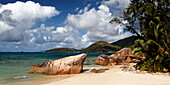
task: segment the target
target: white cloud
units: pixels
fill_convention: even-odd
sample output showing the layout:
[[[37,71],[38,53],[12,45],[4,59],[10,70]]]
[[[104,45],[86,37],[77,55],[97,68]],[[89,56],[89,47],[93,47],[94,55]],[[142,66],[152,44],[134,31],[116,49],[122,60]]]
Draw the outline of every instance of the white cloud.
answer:
[[[119,8],[123,9],[127,7],[130,2],[130,0],[109,0],[107,1],[103,1],[104,4],[109,5],[115,5],[115,8]]]
[[[13,27],[8,25],[9,24],[3,23],[5,22],[0,21],[0,33],[4,32],[5,31],[13,29]],[[2,29],[2,27],[3,27],[3,28]]]
[[[17,1],[16,3],[11,3],[4,5],[3,4],[0,10],[0,12],[3,12],[5,10],[11,10],[12,12],[12,16],[11,14],[12,19],[19,20],[25,20],[23,19],[28,20],[32,20],[45,18],[49,18],[56,15],[59,15],[60,12],[55,10],[55,7],[46,6],[42,6],[38,3],[32,2],[33,1],[28,1],[24,3],[24,2]]]
[[[82,42],[80,35],[79,37],[79,32],[78,30],[73,28],[73,27],[69,25],[65,25],[64,27],[56,27],[52,26],[50,27],[46,27],[45,24],[41,24],[40,28],[37,28],[33,30],[30,30],[26,31],[26,32],[29,37],[28,41],[26,42],[29,43],[33,43],[29,45],[36,44],[37,44],[37,46],[41,44],[41,46],[43,46],[47,48],[51,47],[53,44],[53,48],[58,47],[71,47],[79,49],[84,47],[84,43],[86,42]]]
[[[60,12],[55,9],[55,7],[47,6],[42,6],[38,3],[32,2],[33,1],[28,1],[24,3],[24,2],[17,1],[16,3],[9,3],[5,5],[2,5],[0,9],[0,36],[4,36],[0,38],[0,41],[11,41],[9,42],[16,41],[20,41],[24,39],[25,35],[25,31],[31,29],[35,24],[37,20],[41,20],[42,21],[53,16],[58,15],[59,15]]]
[[[107,6],[105,5],[101,5],[97,8],[100,10],[95,10],[97,9],[93,8],[88,11],[88,6],[84,8],[87,8],[83,10],[83,13],[75,14],[77,15],[69,14],[67,17],[67,23],[72,25],[74,27],[80,30],[83,30],[87,32],[82,38],[83,38],[82,41],[91,42],[102,41],[100,40],[105,41],[112,42],[117,40],[123,38],[127,37],[126,34],[123,33],[122,26],[118,25],[120,24],[113,23],[115,24],[110,24],[109,21],[114,17]]]
[[[79,7],[78,7],[74,10],[77,11],[79,10]]]
[[[108,6],[111,10],[115,17],[116,16],[120,16],[122,13],[124,8],[127,8],[130,2],[130,0],[109,0],[107,1],[103,1],[102,3]]]
[[[112,42],[127,37],[131,35],[130,33],[124,33],[122,28],[123,27],[118,24],[114,23],[115,24],[110,24],[109,21],[113,18],[117,16],[117,12],[112,13],[111,7],[110,9],[111,4],[119,3],[121,4],[116,5],[116,9],[119,8],[123,9],[126,4],[124,2],[117,0],[112,0],[108,1],[103,1],[103,4],[98,7],[98,9],[93,8],[89,9],[91,5],[89,4],[83,9],[75,8],[79,12],[76,14],[68,14],[66,21],[65,26],[60,27],[50,26],[48,27],[44,25],[46,24],[41,24],[40,27],[32,29],[35,23],[36,25],[36,20],[42,20],[42,21],[46,19],[59,14],[60,12],[55,9],[54,7],[48,6],[41,6],[40,4],[32,2],[33,1],[28,1],[24,3],[23,2],[19,2],[3,5],[0,9],[0,41],[10,41],[6,43],[0,43],[1,48],[7,49],[7,48],[12,50],[21,51],[18,49],[23,49],[26,51],[36,51],[40,49],[40,48],[45,50],[46,49],[58,47],[70,47],[78,49],[83,48],[84,48],[97,41],[103,41]],[[86,33],[82,34],[79,32],[83,30]],[[12,42],[15,41],[17,42]]]

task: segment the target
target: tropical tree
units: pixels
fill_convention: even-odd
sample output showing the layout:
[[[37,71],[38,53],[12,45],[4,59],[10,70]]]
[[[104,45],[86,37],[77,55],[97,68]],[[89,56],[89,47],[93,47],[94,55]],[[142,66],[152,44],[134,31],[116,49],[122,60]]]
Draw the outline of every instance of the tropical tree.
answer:
[[[130,31],[132,33],[137,35],[139,39],[136,40],[135,43],[133,51],[136,55],[141,56],[145,56],[146,58],[146,60],[142,61],[136,65],[137,68],[141,70],[145,70],[157,72],[157,71],[161,72],[165,72],[170,71],[170,20],[169,15],[170,17],[170,10],[169,12],[170,7],[170,5],[169,7],[170,1],[168,0],[131,0],[129,5],[128,8],[124,9],[123,16],[118,17],[111,20],[110,23],[114,23],[115,22],[123,25],[127,28],[123,29],[126,31]],[[123,23],[126,22],[128,23]]]

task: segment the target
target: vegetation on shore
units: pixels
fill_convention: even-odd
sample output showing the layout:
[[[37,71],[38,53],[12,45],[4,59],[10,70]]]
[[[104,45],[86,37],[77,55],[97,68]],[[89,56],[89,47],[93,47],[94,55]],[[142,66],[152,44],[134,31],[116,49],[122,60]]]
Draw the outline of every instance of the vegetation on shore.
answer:
[[[139,56],[145,56],[146,58],[146,60],[139,62],[136,66],[137,69],[150,71],[151,72],[170,72],[170,27],[170,20],[169,15],[170,17],[169,4],[169,0],[131,0],[131,2],[128,7],[124,10],[123,15],[118,18],[115,18],[110,21],[110,23],[114,23],[115,22],[123,25],[127,28],[124,29],[125,31],[129,31],[134,34],[135,34],[138,36],[138,40],[137,38],[133,47],[133,53],[134,53]],[[129,23],[123,23],[123,21],[127,21]]]
[[[131,36],[126,38],[125,38],[112,43],[110,43],[102,41],[98,41],[94,43],[88,47],[83,49],[78,50],[73,48],[56,48],[44,51],[47,52],[69,52],[67,53],[74,52],[115,52],[121,49],[126,47],[128,48],[132,48],[134,44],[134,42],[137,37],[138,36]]]
[[[102,41],[98,41],[94,43],[88,47],[83,49],[78,50],[73,48],[56,48],[44,51],[47,52],[115,52],[121,49],[126,47],[128,48],[132,48],[134,44],[134,42],[137,37],[138,36],[131,36],[126,38],[125,38],[112,43],[110,43]]]

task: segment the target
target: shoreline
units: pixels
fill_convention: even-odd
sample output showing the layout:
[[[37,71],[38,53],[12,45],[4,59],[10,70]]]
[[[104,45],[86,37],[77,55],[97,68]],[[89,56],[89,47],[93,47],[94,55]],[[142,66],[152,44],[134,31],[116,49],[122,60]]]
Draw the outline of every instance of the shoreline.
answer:
[[[49,75],[39,76],[42,78],[37,79],[36,77],[35,81],[33,78],[33,80],[29,80],[23,81],[14,82],[0,83],[0,85],[24,85],[22,84],[27,85],[40,85],[53,82],[57,82],[63,80],[76,76],[81,75],[91,74],[91,72],[88,72],[86,71],[93,67],[98,68],[104,67],[108,67],[109,66],[105,66],[93,65],[95,66],[90,67],[92,66],[87,67],[89,66],[83,67],[83,72],[79,74],[72,74],[58,75]],[[38,75],[42,75],[44,74],[40,74]]]
[[[58,81],[42,84],[40,85],[81,85],[79,84],[84,85],[115,85],[170,85],[170,75],[160,75],[148,73],[139,73],[127,71],[127,72],[122,71],[121,66],[122,65],[113,65],[110,69],[103,73],[82,73],[78,75],[73,76],[69,78],[64,79],[60,81]],[[102,65],[101,67],[103,67]]]
[[[88,71],[91,67],[85,67],[82,69],[86,72],[83,72],[79,74],[74,74],[58,75],[54,75],[42,78],[37,80],[27,81],[12,83],[6,83],[1,85],[81,85],[110,85],[108,84],[113,85],[111,84],[118,85],[169,85],[170,83],[170,75],[160,75],[149,73],[140,73],[127,71],[127,72],[122,71],[122,70],[120,67],[123,65],[114,65],[110,66],[98,66],[94,68],[109,68],[109,70],[107,70],[103,73],[92,73]],[[134,63],[130,64],[133,65],[133,64]]]
[[[67,74],[65,75],[46,75],[40,78],[41,79],[29,80],[25,81],[13,82],[4,83],[0,84],[1,85],[41,85],[41,84],[53,82],[58,81],[69,78],[75,75],[76,74]]]

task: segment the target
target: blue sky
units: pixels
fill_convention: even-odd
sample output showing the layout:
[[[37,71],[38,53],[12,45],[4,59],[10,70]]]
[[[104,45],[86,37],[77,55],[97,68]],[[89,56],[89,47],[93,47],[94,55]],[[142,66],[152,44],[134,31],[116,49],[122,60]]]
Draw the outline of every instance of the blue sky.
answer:
[[[122,14],[122,10],[128,6],[129,0],[106,0],[108,1],[102,0],[4,0],[0,2],[0,51],[6,52],[10,51],[11,52],[25,51],[29,52],[38,51],[42,51],[53,48],[64,47],[69,47],[79,49],[84,48],[97,41],[102,41],[113,42],[118,40],[132,35],[133,34],[123,32],[123,27],[118,24],[110,24],[109,22],[112,18],[120,16]]]
[[[69,13],[74,14],[78,13],[75,10],[77,7],[81,9],[82,9],[89,4],[93,5],[90,7],[94,7],[96,8],[100,5],[99,2],[100,4],[102,0],[2,0],[4,1],[0,1],[1,4],[16,3],[14,2],[20,1],[25,2],[29,1],[33,1],[33,2],[41,4],[43,6],[52,6],[56,8],[57,10],[61,12],[61,14],[57,16],[54,16],[46,21],[46,25],[49,26],[51,25],[60,26],[58,25],[63,26],[63,23],[66,18],[68,14]],[[97,3],[99,4],[96,4]]]

